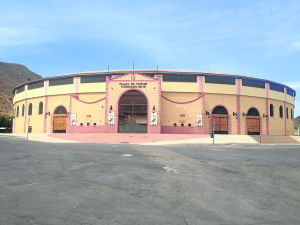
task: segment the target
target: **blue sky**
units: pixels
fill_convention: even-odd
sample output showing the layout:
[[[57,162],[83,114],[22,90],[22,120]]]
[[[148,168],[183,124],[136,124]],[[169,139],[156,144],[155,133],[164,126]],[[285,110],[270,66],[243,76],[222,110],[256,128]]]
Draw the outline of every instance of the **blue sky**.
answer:
[[[29,0],[0,0],[0,61],[23,64],[36,73],[44,77],[79,72],[107,70],[109,64],[110,70],[125,69],[131,69],[133,60],[137,69],[166,69],[193,70],[230,73],[266,79],[286,84],[297,91],[295,116],[300,116],[300,53],[300,0],[218,0],[178,1],[174,0],[130,1],[64,0],[39,1]]]

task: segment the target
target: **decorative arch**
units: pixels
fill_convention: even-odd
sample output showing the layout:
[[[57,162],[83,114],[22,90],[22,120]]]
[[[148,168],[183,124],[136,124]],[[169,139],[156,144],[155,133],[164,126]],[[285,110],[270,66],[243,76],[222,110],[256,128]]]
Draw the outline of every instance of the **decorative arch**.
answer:
[[[53,121],[53,133],[66,133],[67,123],[67,111],[65,107],[61,105],[54,110]]]
[[[247,127],[247,131],[248,135],[260,135],[261,133],[260,118],[258,109],[254,107],[252,107],[248,110],[247,115],[247,119],[246,117],[247,123],[246,121]]]
[[[213,128],[214,126],[214,133],[219,134],[228,134],[228,123],[229,125],[228,111],[224,106],[220,105],[216,106],[215,106],[212,112],[212,119],[211,124]],[[214,124],[215,122],[215,126]]]
[[[121,94],[118,100],[118,133],[147,133],[148,119],[148,101],[147,96],[143,92],[139,90],[131,89],[132,90],[127,90]]]

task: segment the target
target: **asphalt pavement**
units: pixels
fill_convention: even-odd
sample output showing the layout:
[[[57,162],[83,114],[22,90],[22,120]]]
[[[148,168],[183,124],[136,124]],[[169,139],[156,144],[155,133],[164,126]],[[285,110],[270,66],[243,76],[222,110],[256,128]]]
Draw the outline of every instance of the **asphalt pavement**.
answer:
[[[190,145],[162,146],[121,144],[73,143],[54,143],[27,141],[21,137],[0,135],[0,224],[9,225],[21,224],[30,225],[58,224],[62,225],[87,224],[229,224],[300,224],[300,151],[299,146],[228,145],[218,146]]]

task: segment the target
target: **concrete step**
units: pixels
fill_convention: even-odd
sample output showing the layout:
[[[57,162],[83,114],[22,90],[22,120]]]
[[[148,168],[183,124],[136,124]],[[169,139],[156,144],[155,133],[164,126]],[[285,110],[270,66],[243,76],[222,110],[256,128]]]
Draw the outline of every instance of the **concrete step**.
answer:
[[[289,136],[272,136],[260,135],[260,143],[263,144],[300,144],[300,142],[299,141],[294,139],[293,137]]]
[[[293,139],[299,142],[300,142],[300,136],[291,136]]]

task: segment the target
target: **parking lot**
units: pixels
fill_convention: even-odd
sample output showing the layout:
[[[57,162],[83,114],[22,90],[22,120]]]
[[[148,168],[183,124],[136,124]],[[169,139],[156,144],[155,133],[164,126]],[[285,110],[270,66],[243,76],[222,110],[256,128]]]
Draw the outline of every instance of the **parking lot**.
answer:
[[[0,225],[33,224],[43,225],[57,224],[176,224],[300,224],[300,146],[286,146],[282,145],[264,146],[231,145],[215,146],[193,145],[161,146],[147,146],[128,144],[51,143],[34,142],[11,136],[0,136]]]

